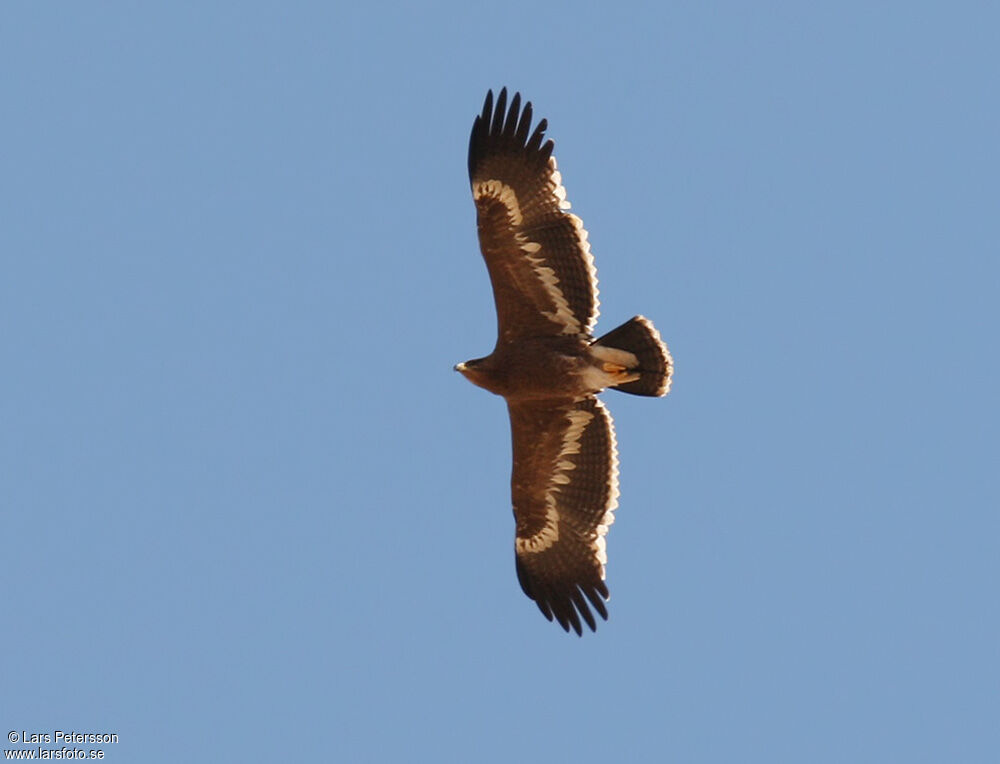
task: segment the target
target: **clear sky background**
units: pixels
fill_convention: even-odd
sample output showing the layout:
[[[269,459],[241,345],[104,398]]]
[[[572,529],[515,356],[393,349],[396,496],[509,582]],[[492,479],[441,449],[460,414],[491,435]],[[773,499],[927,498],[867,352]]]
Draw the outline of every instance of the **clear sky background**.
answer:
[[[998,507],[998,288],[1000,284],[1000,13],[989,3],[363,3],[7,3],[0,9],[0,439],[3,605],[1,730],[118,732],[109,762],[356,761],[996,762],[1000,745],[1000,511]],[[466,170],[467,135],[488,88],[518,88],[548,122],[571,202],[589,230],[601,280],[601,332],[640,312],[654,319],[677,360],[674,390],[662,401],[605,393],[618,427],[623,494],[608,546],[611,621],[579,639],[546,622],[515,582],[509,489],[510,443],[504,404],[452,372],[455,362],[489,353],[496,335],[492,296],[478,248]]]

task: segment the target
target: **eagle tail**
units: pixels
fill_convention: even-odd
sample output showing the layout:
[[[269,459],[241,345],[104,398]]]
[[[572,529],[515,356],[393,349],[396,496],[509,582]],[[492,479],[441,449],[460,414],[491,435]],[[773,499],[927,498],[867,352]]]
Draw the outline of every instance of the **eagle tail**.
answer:
[[[613,389],[632,394],[646,396],[663,396],[669,391],[673,366],[671,355],[652,322],[642,316],[636,316],[595,341],[594,344],[626,351],[634,355],[638,360],[638,366],[627,371],[640,374],[639,379],[614,386]]]

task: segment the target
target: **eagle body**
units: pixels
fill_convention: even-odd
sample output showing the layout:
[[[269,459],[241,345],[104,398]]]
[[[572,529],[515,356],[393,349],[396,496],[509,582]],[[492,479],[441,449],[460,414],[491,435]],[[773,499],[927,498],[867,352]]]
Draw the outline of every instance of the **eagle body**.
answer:
[[[547,618],[582,635],[581,619],[593,631],[597,626],[591,608],[606,620],[605,537],[613,521],[619,493],[617,448],[612,418],[596,394],[607,388],[644,396],[664,396],[669,390],[674,362],[652,323],[638,315],[596,340],[593,335],[599,308],[596,271],[583,221],[572,213],[552,151],[553,141],[543,141],[547,123],[543,118],[532,130],[532,107],[515,94],[508,109],[506,88],[494,102],[491,90],[473,126],[469,150],[470,185],[476,206],[479,241],[493,288],[498,324],[497,344],[489,356],[458,364],[455,368],[473,383],[506,399],[511,426],[513,461],[511,491],[515,522],[515,563],[520,586]]]
[[[473,383],[503,397],[509,402],[569,399],[597,392],[615,382],[615,376],[604,368],[611,365],[591,353],[592,340],[583,336],[559,336],[551,337],[532,337],[500,343],[491,355],[484,358],[459,364],[458,370]]]

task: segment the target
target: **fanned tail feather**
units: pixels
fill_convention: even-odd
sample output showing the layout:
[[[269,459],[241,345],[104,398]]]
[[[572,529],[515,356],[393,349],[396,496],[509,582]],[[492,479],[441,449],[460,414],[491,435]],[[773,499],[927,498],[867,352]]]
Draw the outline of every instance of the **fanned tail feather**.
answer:
[[[638,366],[627,371],[640,373],[640,379],[615,385],[613,389],[632,394],[646,396],[665,396],[670,388],[673,362],[669,352],[652,322],[640,315],[633,318],[595,341],[593,344],[628,351],[638,358]]]

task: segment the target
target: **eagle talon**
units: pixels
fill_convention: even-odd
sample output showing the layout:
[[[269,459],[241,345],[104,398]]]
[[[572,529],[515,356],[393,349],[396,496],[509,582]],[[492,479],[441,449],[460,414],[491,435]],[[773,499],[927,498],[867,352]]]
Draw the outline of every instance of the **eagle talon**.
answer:
[[[635,372],[630,372],[628,367],[623,365],[610,362],[602,362],[602,368],[604,372],[610,374],[617,384],[633,381],[639,379],[639,374]]]

